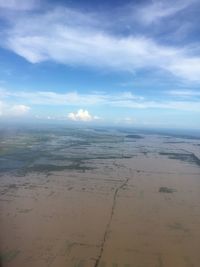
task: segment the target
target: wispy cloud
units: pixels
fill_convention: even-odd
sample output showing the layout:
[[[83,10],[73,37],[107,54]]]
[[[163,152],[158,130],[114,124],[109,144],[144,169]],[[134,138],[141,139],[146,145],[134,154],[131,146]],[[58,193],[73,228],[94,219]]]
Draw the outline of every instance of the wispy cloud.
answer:
[[[8,9],[21,10],[31,10],[39,6],[39,0],[19,0],[21,1],[17,0],[0,0],[0,8]]]
[[[138,9],[136,13],[138,18],[141,23],[149,24],[157,22],[162,19],[167,17],[172,16],[181,11],[192,5],[192,4],[197,1],[193,0],[189,0],[191,1],[185,0],[178,0],[173,1],[169,0],[168,1],[164,0],[157,0],[148,3]]]
[[[166,93],[173,96],[188,97],[199,97],[200,95],[200,91],[192,90],[171,90]]]
[[[87,109],[89,107],[104,107],[106,106],[130,109],[157,109],[180,110],[200,112],[200,100],[193,99],[185,100],[175,100],[171,97],[166,98],[166,94],[164,93],[162,100],[153,101],[147,97],[140,95],[136,95],[131,92],[111,93],[90,93],[86,94],[74,92],[63,93],[49,92],[9,92],[4,90],[4,97],[2,94],[1,98],[6,102],[14,104],[15,103],[24,103],[28,106],[35,106],[40,105],[45,106],[66,106],[83,107]]]
[[[84,106],[104,105],[108,103],[113,104],[122,101],[134,101],[132,100],[138,101],[143,100],[143,96],[137,96],[130,92],[124,92],[113,94],[114,93],[108,94],[104,92],[98,93],[90,93],[86,94],[73,91],[65,93],[60,93],[49,91],[25,91],[27,92],[21,91],[14,91],[16,92],[6,90],[1,88],[0,93],[1,99],[5,99],[11,101],[24,102],[30,105],[52,105],[57,106],[55,105],[72,106]]]
[[[24,15],[14,21],[12,27],[8,29],[6,34],[1,41],[1,45],[21,56],[31,63],[38,63],[46,61],[50,61],[68,65],[86,66],[98,68],[133,72],[143,69],[160,69],[170,73],[175,76],[184,79],[200,82],[200,56],[191,53],[191,48],[184,47],[180,48],[159,44],[154,40],[141,35],[117,36],[106,31],[103,26],[99,26],[98,18],[91,14],[84,15],[80,12],[65,8],[61,9],[57,9],[41,14]]]
[[[78,106],[83,104],[84,106],[100,104],[104,103],[107,96],[103,94],[97,94],[93,93],[89,94],[80,94],[74,91],[66,93],[60,93],[48,91],[25,92],[21,91],[17,92],[12,92],[2,91],[2,96],[6,97],[11,99],[13,98],[16,100],[27,101],[25,102],[34,105],[61,105]]]

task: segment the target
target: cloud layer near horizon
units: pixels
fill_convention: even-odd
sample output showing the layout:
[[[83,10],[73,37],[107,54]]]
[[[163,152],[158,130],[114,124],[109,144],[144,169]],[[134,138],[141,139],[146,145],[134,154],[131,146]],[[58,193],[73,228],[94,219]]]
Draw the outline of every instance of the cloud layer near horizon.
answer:
[[[144,96],[135,94],[131,92],[111,93],[102,92],[81,93],[71,91],[67,93],[60,93],[49,91],[34,91],[30,92],[17,91],[13,92],[6,90],[0,90],[0,95],[3,103],[12,103],[14,97],[16,103],[24,103],[24,106],[36,106],[40,105],[45,106],[71,106],[84,107],[86,108],[90,106],[93,107],[101,107],[105,106],[122,108],[139,109],[161,109],[189,111],[200,112],[200,101],[199,94],[192,90],[188,91],[188,90],[183,91],[177,90],[172,90],[168,92],[163,92],[164,100],[153,100]]]
[[[21,104],[15,105],[9,104],[6,102],[0,101],[0,118],[2,115],[2,117],[6,116],[4,117],[20,117],[26,115],[27,115],[31,108],[29,106]]]

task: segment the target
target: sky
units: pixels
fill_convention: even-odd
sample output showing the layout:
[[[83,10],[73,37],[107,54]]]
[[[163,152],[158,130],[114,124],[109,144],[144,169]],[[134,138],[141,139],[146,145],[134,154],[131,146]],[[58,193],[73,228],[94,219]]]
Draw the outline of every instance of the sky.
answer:
[[[18,120],[23,121],[61,121],[75,124],[116,125],[148,127],[200,129],[200,19],[199,15],[200,5],[199,0],[109,0],[78,0],[74,1],[66,0],[0,0],[0,121]]]

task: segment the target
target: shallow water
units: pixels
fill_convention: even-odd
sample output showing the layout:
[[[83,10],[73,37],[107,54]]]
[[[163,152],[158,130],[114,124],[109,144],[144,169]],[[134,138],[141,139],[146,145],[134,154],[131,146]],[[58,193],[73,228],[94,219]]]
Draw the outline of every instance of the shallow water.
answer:
[[[16,267],[44,267],[48,266],[57,267],[179,267],[198,267],[200,260],[199,248],[200,240],[200,168],[198,160],[200,155],[200,140],[154,134],[133,133],[132,138],[122,131],[96,131],[92,129],[71,129],[59,131],[54,129],[40,132],[34,130],[19,132],[14,135],[2,137],[0,155],[1,160],[0,209],[0,244],[1,266]],[[139,135],[143,138],[134,138],[135,134]]]

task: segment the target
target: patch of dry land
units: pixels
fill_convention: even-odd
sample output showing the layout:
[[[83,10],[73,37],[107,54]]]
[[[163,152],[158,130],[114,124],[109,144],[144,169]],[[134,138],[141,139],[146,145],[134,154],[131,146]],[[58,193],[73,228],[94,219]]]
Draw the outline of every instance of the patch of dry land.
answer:
[[[107,130],[101,129],[72,129],[64,128],[60,129],[51,127],[47,129],[33,129],[19,130],[15,129],[1,130],[0,151],[0,267],[200,267],[200,139],[189,136],[139,132],[130,132],[114,129]]]

